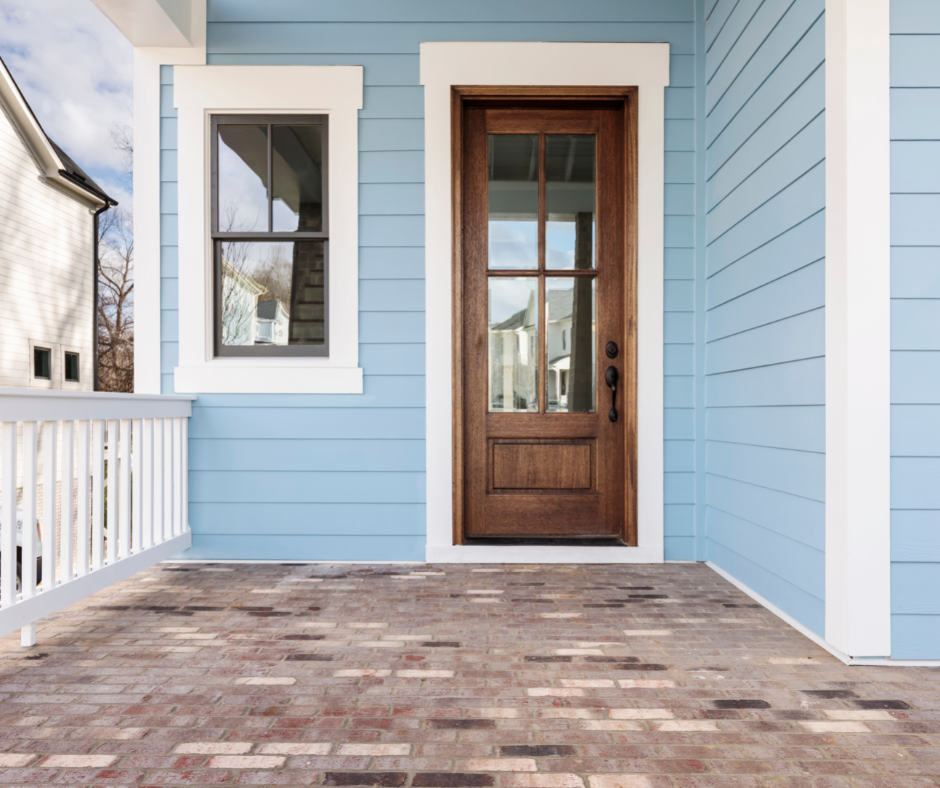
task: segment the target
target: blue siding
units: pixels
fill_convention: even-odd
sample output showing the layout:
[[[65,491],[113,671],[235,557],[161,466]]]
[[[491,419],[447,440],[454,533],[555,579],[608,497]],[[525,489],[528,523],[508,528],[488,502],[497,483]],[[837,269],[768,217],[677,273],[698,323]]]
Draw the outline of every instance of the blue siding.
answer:
[[[818,634],[824,630],[825,539],[824,264],[825,233],[824,0],[717,0],[706,25],[705,89],[705,213],[701,235],[708,256],[699,291],[706,313],[699,330],[703,354],[700,375],[705,386],[699,415],[705,465],[703,483],[706,557]]]
[[[936,220],[940,199],[940,17],[937,4],[928,0],[891,0],[891,73],[892,307],[891,320],[892,378],[891,466],[892,658],[940,658],[940,511],[940,289],[940,238]]]
[[[696,202],[703,185],[696,164],[699,141],[695,90],[701,79],[696,66],[695,7],[689,0],[543,0],[536,9],[528,0],[482,0],[472,3],[442,3],[432,0],[333,2],[326,0],[209,0],[208,57],[209,64],[355,64],[364,66],[364,107],[360,114],[360,362],[365,374],[364,395],[204,395],[198,399],[191,426],[191,518],[195,544],[190,554],[198,557],[421,560],[424,554],[425,511],[424,442],[424,104],[419,78],[418,44],[429,40],[664,41],[671,43],[671,86],[666,93],[666,446],[666,557],[694,558],[695,514],[695,395],[696,255]],[[171,66],[162,70],[163,227],[162,286],[163,391],[172,392],[178,340],[176,224],[176,129]]]

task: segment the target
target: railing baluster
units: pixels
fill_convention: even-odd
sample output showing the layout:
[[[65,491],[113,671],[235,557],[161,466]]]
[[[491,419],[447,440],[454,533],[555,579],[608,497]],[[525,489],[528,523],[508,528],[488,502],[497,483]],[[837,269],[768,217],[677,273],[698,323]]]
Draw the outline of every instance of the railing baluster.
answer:
[[[22,503],[23,519],[22,528],[18,529],[21,540],[19,569],[21,600],[29,599],[35,595],[36,587],[36,547],[35,534],[38,518],[37,498],[38,494],[38,421],[23,422],[23,490]],[[21,646],[28,647],[35,645],[35,622],[21,627]]]
[[[141,494],[141,546],[144,550],[154,545],[153,536],[154,473],[153,452],[153,435],[154,419],[142,419],[141,424],[141,430],[138,442],[138,449],[141,459],[139,466],[142,474],[140,484],[135,487],[135,494],[138,489]]]
[[[120,484],[119,502],[120,506],[120,530],[117,548],[118,552],[118,558],[127,558],[130,554],[131,512],[131,487],[130,483],[131,473],[131,445],[130,420],[122,419],[119,423],[119,450],[118,465]]]
[[[163,419],[153,419],[153,467],[154,471],[153,502],[154,519],[153,524],[153,544],[159,544],[163,541],[164,527],[164,438]]]
[[[113,564],[117,559],[117,546],[119,537],[121,516],[120,507],[121,492],[119,478],[119,423],[115,420],[107,420],[107,447],[106,488],[107,492],[106,507],[107,534],[105,539],[106,555],[107,564]]]
[[[73,547],[74,493],[74,480],[75,472],[73,456],[74,450],[74,420],[62,421],[61,464],[61,515],[58,533],[58,542],[61,549],[62,583],[71,578]],[[56,567],[57,558],[56,529],[49,535],[43,534],[43,590],[56,587]]]
[[[0,531],[0,606],[7,608],[16,602],[16,509],[17,465],[17,422],[2,422],[2,433],[2,472],[2,516],[3,522]]]
[[[142,419],[134,419],[133,424],[133,429],[131,445],[131,486],[130,493],[131,497],[132,533],[131,551],[135,553],[139,552],[143,549],[142,540],[142,525],[141,521],[142,505],[142,489],[143,485],[141,472],[142,452]]]
[[[104,487],[105,479],[104,456],[105,422],[101,420],[92,420],[92,533],[91,544],[91,567],[92,571],[102,568],[104,564],[103,548],[104,542],[104,526],[105,508]]]
[[[182,427],[180,418],[173,418],[174,444],[174,500],[173,535],[177,536],[183,532],[183,500],[182,493],[183,489],[182,474]]]
[[[181,472],[182,506],[182,532],[190,531],[188,519],[189,509],[188,486],[188,426],[189,420],[185,418],[181,420],[181,443],[182,449],[181,458],[182,474]]]
[[[57,473],[58,455],[57,447],[58,439],[58,421],[45,421],[43,425],[43,520],[41,530],[43,539],[50,537],[54,548],[56,537],[57,523],[56,510],[58,471]],[[25,521],[24,523],[24,545],[25,543]],[[43,573],[45,576],[46,568],[44,563]]]
[[[36,544],[34,536],[36,531],[38,519],[37,492],[38,478],[38,421],[23,422],[23,493],[22,500],[23,522],[20,535],[22,541],[20,566],[21,598],[26,599],[35,595],[36,579]],[[56,445],[52,440],[53,450]],[[53,508],[53,519],[56,512]]]
[[[163,540],[171,538],[175,532],[174,521],[175,517],[174,502],[174,468],[172,418],[163,419],[164,435],[164,472],[163,476],[164,488],[164,503],[163,507],[164,517]]]
[[[77,555],[76,576],[83,576],[88,573],[90,561],[90,479],[89,456],[91,433],[91,422],[87,420],[78,421],[77,462],[78,491],[77,500],[78,514],[76,520]],[[64,554],[65,547],[63,542],[63,550],[61,582],[65,583],[72,579],[70,570],[71,550],[67,560]]]

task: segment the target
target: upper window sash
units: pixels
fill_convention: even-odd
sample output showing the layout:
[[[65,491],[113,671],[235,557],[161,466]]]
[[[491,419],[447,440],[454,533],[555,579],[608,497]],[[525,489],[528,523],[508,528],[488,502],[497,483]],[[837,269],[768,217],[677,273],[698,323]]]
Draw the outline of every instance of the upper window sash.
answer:
[[[328,115],[264,115],[232,114],[232,115],[211,115],[211,223],[210,230],[212,239],[225,240],[282,240],[314,239],[329,240],[329,191],[328,142],[329,138]],[[274,221],[274,153],[273,128],[279,125],[322,125],[323,131],[321,142],[322,208],[322,231],[273,231]],[[226,125],[266,127],[266,170],[267,230],[246,231],[220,231],[219,166],[219,127]]]

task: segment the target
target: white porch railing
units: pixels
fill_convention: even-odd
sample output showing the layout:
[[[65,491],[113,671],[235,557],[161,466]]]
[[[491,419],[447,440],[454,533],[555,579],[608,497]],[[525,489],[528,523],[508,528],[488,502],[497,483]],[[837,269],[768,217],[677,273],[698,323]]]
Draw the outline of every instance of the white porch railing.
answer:
[[[195,397],[13,389],[0,389],[0,586],[0,637],[21,628],[23,645],[35,645],[35,621],[192,546],[188,520],[188,422]]]

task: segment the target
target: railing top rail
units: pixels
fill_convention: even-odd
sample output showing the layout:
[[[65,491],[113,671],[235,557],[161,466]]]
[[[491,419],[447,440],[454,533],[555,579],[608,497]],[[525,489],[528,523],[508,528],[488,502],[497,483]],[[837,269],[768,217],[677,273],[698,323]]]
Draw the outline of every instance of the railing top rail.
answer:
[[[0,388],[0,421],[44,421],[102,419],[172,418],[191,416],[192,404],[197,398],[191,395],[128,394],[105,392],[42,390],[23,388]]]

